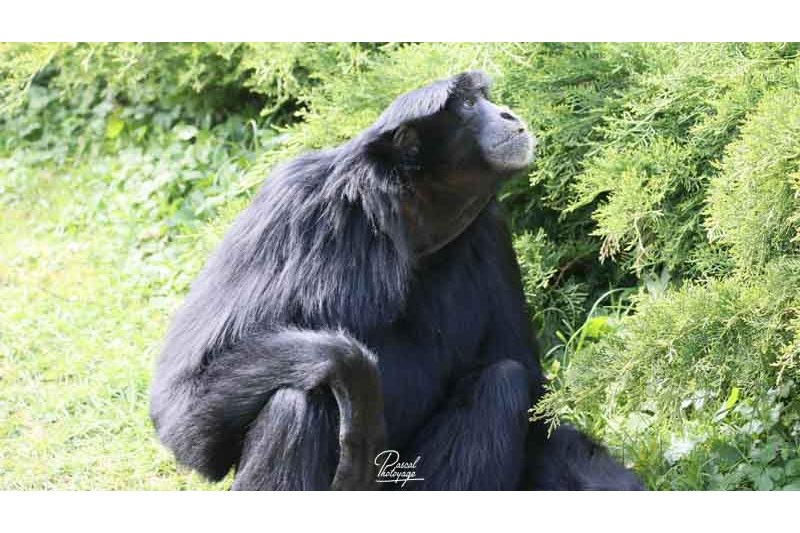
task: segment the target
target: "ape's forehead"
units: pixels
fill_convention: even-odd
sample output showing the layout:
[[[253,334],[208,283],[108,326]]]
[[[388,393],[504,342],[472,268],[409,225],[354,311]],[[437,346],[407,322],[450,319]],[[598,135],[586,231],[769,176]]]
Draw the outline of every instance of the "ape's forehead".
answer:
[[[453,85],[451,89],[451,93],[464,94],[482,94],[487,97],[491,84],[491,80],[486,74],[481,71],[469,71],[458,75],[451,78]]]
[[[478,94],[487,95],[491,82],[489,77],[481,71],[468,71],[443,80],[438,80],[418,89],[403,94],[396,98],[380,116],[372,126],[379,134],[393,130],[405,123],[421,119],[434,114],[444,108],[449,98],[454,95],[460,96]]]

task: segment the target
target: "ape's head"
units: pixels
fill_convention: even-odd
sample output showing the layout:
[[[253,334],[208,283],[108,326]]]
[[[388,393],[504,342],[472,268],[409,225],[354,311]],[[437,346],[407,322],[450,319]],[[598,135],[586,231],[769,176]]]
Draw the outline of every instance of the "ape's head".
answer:
[[[488,101],[489,79],[481,72],[466,72],[401,95],[384,112],[367,132],[369,154],[377,161],[396,171],[389,174],[400,178],[410,191],[404,203],[404,211],[414,252],[418,255],[427,255],[441,248],[464,231],[488,203],[503,180],[531,163],[536,140],[523,123],[511,110]]]
[[[452,169],[482,170],[486,174],[505,176],[527,167],[531,162],[536,141],[523,122],[508,108],[494,104],[489,99],[490,79],[480,71],[461,73],[446,80],[438,81],[400,96],[386,109],[373,126],[372,131],[378,134],[374,146],[378,155],[389,156],[396,160],[415,163],[432,173],[445,167]]]

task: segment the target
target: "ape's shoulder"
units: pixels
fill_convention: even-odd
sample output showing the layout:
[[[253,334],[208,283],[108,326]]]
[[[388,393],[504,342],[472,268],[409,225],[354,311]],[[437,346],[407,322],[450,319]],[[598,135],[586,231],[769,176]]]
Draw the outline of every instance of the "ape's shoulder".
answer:
[[[249,207],[251,209],[261,209],[265,207],[271,207],[274,211],[283,208],[297,208],[302,204],[310,204],[315,199],[319,199],[327,178],[331,171],[336,153],[332,150],[322,150],[303,153],[294,158],[279,164],[269,173]]]

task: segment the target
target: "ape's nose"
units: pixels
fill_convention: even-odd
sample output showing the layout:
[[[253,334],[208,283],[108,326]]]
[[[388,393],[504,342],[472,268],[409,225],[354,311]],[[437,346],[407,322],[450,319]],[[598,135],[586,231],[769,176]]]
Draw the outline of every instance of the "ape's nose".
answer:
[[[500,117],[505,120],[511,121],[513,123],[517,123],[519,127],[516,129],[517,133],[521,133],[525,131],[524,125],[522,125],[519,119],[512,113],[507,109],[500,111]]]
[[[503,111],[499,114],[503,119],[513,121],[518,121],[518,118],[512,114],[507,111]]]

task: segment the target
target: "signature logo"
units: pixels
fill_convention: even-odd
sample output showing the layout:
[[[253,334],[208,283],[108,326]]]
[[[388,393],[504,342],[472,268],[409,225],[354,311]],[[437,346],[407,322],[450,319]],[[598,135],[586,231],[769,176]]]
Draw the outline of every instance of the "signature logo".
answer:
[[[395,450],[386,450],[379,453],[375,458],[374,464],[378,467],[378,472],[375,480],[380,483],[391,483],[400,484],[402,488],[410,481],[424,481],[424,478],[417,477],[416,471],[422,456],[417,456],[414,461],[401,462],[399,452]]]

